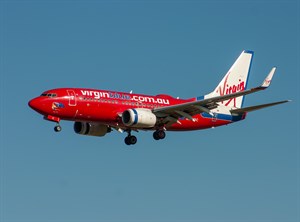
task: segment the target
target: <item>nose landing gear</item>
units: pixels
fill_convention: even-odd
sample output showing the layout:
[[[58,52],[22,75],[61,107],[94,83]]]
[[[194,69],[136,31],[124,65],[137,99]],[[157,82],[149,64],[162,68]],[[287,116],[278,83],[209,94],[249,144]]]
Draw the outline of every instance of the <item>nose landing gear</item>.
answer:
[[[54,128],[55,133],[56,132],[60,132],[62,129],[62,128],[58,123]]]
[[[48,115],[43,117],[45,118],[43,119],[53,122],[57,123],[56,124],[55,128],[54,126],[54,130],[55,132],[59,132],[63,129],[62,128],[59,124],[60,120],[60,118],[55,116]]]

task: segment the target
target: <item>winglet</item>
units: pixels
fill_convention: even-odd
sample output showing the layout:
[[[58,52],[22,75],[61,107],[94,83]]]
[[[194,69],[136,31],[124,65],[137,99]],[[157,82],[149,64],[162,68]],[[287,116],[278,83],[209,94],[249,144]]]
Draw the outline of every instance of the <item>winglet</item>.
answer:
[[[262,87],[266,88],[270,86],[271,82],[271,81],[276,70],[276,67],[273,67],[269,73],[268,75],[263,82],[261,86]]]

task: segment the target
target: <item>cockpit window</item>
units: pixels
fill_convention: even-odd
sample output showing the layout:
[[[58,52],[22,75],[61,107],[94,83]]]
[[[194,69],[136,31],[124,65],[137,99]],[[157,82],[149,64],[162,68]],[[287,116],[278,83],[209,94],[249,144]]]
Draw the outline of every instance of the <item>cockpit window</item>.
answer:
[[[49,94],[44,93],[42,94],[41,95],[41,96],[48,97],[52,97],[52,98],[57,96],[57,94],[53,93],[47,93]]]

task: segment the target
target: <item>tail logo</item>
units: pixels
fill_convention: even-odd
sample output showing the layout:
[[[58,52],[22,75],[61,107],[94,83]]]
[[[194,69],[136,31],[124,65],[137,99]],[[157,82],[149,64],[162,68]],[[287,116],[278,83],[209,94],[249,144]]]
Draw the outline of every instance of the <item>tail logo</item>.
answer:
[[[228,73],[223,84],[223,86],[221,85],[220,84],[216,92],[217,93],[221,96],[222,96],[235,93],[237,92],[244,91],[245,89],[245,82],[240,79],[239,78],[239,82],[236,84],[229,85],[227,82],[230,75],[230,73]],[[225,106],[228,106],[233,100],[233,106],[236,107],[236,98],[232,98],[228,100],[227,100],[225,104]]]

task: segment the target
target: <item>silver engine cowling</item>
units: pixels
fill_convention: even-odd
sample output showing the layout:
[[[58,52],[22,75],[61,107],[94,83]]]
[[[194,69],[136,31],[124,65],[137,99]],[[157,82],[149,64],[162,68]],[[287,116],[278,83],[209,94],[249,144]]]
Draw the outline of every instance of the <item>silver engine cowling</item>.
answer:
[[[153,114],[151,110],[147,109],[139,108],[136,109],[131,109],[125,110],[122,114],[122,121],[125,126],[141,127],[150,128],[156,125],[157,117]]]
[[[107,133],[111,131],[111,130],[108,126],[101,124],[97,123],[81,122],[75,122],[74,125],[74,129],[75,133],[83,135],[96,136],[100,137],[105,135]]]

